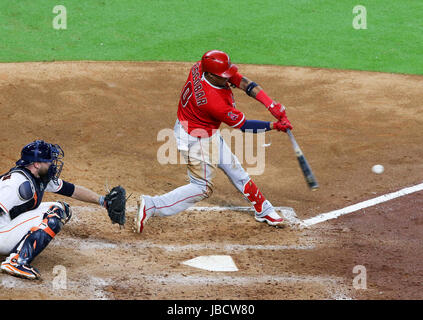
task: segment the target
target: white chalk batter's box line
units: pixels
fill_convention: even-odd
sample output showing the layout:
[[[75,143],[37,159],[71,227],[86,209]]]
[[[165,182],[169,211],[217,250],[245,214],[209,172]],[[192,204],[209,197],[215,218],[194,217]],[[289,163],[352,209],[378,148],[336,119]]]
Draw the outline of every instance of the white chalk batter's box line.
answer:
[[[322,222],[340,217],[340,216],[355,212],[385,202],[423,190],[423,183],[417,185],[410,187],[404,188],[398,191],[387,194],[371,199],[337,210],[325,213],[320,214],[312,218],[302,221],[302,224],[305,228]]]
[[[299,226],[300,228],[309,227],[316,224],[340,217],[341,216],[361,210],[397,198],[417,192],[418,192],[423,190],[423,183],[417,185],[401,189],[401,190],[387,194],[371,199],[340,209],[320,214],[312,218],[304,220],[298,219],[294,210],[289,207],[275,207],[275,210],[281,213],[287,222],[293,226]],[[193,207],[186,210],[187,211],[245,211],[252,212],[254,211],[253,207],[233,206],[222,207],[220,206],[211,206],[209,207]],[[92,208],[77,206],[73,206],[74,209],[79,210],[97,210]],[[127,211],[135,211],[137,207],[129,207]]]
[[[387,194],[371,199],[340,209],[320,214],[312,218],[304,220],[297,219],[294,209],[287,207],[275,207],[275,210],[280,212],[289,223],[301,227],[309,227],[316,224],[340,217],[340,216],[355,212],[384,202],[423,190],[423,183],[414,186],[405,188],[398,191]],[[247,211],[253,211],[253,209],[249,207],[194,207],[190,210],[208,211],[213,210],[224,210]]]
[[[82,250],[121,249],[153,249],[151,248],[161,249],[170,252],[213,250],[218,250],[228,252],[235,252],[249,250],[266,250],[273,251],[296,250],[311,250],[315,249],[315,245],[259,245],[219,243],[210,244],[212,243],[180,245],[174,244],[172,245],[155,243],[150,241],[145,241],[133,243],[121,243],[123,242],[116,243],[95,239],[82,239],[70,237],[60,237],[51,243],[51,246],[57,246]]]
[[[324,286],[331,299],[338,300],[352,300],[344,283],[344,279],[338,277],[316,276],[311,276],[307,275],[303,276],[289,274],[285,275],[229,276],[188,275],[177,274],[170,275],[153,274],[151,275],[134,275],[130,281],[135,279],[145,281],[150,281],[172,285],[196,286],[201,285],[216,285],[247,286],[256,284],[271,283],[279,283],[285,285],[297,285],[314,284]],[[114,285],[124,286],[124,282],[115,280],[108,278],[101,278],[89,275],[79,281],[72,279],[68,279],[67,284],[67,289],[62,292],[59,290],[52,291],[52,294],[60,296],[68,291],[71,293],[77,288],[79,294],[91,295],[92,299],[101,300],[107,300],[112,299],[109,292],[104,291],[105,286]],[[0,288],[9,289],[18,289],[35,290],[39,289],[38,284],[0,274]],[[80,282],[85,283],[81,288]],[[45,291],[49,293],[51,289]]]

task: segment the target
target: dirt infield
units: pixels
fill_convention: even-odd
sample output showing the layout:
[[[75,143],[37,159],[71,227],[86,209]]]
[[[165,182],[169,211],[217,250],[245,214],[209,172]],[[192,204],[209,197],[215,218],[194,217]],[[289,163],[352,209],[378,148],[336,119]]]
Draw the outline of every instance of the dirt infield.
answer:
[[[128,202],[128,226],[122,230],[110,223],[103,209],[59,196],[48,195],[45,200],[68,200],[74,207],[74,218],[33,263],[42,273],[43,281],[31,282],[0,274],[0,299],[304,299],[423,299],[423,192],[419,192],[303,229],[293,228],[277,229],[255,222],[251,213],[238,211],[186,212],[167,218],[152,218],[141,235],[131,232],[137,197],[142,194],[161,194],[186,183],[185,165],[161,165],[157,160],[157,150],[164,143],[156,138],[160,129],[173,128],[179,94],[191,65],[187,63],[56,62],[42,63],[0,64],[0,166],[3,173],[14,164],[23,145],[37,138],[60,144],[65,152],[63,179],[104,193],[106,179],[110,185],[122,184],[133,195]],[[273,205],[292,207],[301,220],[423,182],[423,78],[419,76],[309,68],[239,65],[241,73],[261,84],[271,96],[285,104],[297,138],[321,185],[319,192],[310,192],[307,188],[286,135],[273,132],[267,133],[272,145],[265,149],[266,162],[265,173],[252,177]],[[200,203],[201,206],[244,206],[249,205],[220,172],[216,180],[216,190],[211,198]],[[230,255],[240,271],[234,272],[213,272],[193,268],[180,263],[202,255]],[[250,119],[272,120],[264,107],[238,90],[234,90],[237,106]],[[367,278],[366,290],[353,287],[357,274],[353,272],[355,266],[365,266]],[[386,171],[380,175],[372,174],[371,166],[383,163]],[[66,286],[57,282],[58,276],[66,273]]]

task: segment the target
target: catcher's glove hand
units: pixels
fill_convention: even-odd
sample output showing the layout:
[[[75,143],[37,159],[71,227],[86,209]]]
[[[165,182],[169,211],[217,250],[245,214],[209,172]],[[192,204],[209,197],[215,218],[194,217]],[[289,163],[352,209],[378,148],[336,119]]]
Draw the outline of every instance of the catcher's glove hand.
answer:
[[[112,223],[117,223],[121,226],[125,225],[126,219],[125,213],[126,207],[126,190],[120,186],[116,186],[107,194],[105,195],[104,200],[104,205],[107,210]]]

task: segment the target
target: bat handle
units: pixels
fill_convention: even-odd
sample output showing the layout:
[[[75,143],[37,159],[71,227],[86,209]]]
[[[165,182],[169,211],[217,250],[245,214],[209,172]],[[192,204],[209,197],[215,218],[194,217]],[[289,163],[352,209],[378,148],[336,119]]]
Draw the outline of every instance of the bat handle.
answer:
[[[286,129],[286,133],[287,133],[291,140],[295,140],[293,135],[290,129]]]
[[[300,148],[297,142],[290,129],[287,129],[286,132],[287,133],[294,148],[296,152],[300,149]]]

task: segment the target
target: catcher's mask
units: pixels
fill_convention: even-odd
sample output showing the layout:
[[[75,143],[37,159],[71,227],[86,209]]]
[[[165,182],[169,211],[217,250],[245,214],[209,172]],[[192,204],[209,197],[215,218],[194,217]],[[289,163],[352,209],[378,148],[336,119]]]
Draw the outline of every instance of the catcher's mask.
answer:
[[[48,170],[47,175],[43,180],[46,182],[53,180],[55,183],[58,180],[62,170],[64,164],[62,160],[64,156],[64,153],[61,147],[57,144],[51,144],[46,142],[42,140],[35,140],[24,147],[21,152],[21,157],[16,163],[17,166],[26,166],[32,163],[37,162],[46,162],[51,164]]]

